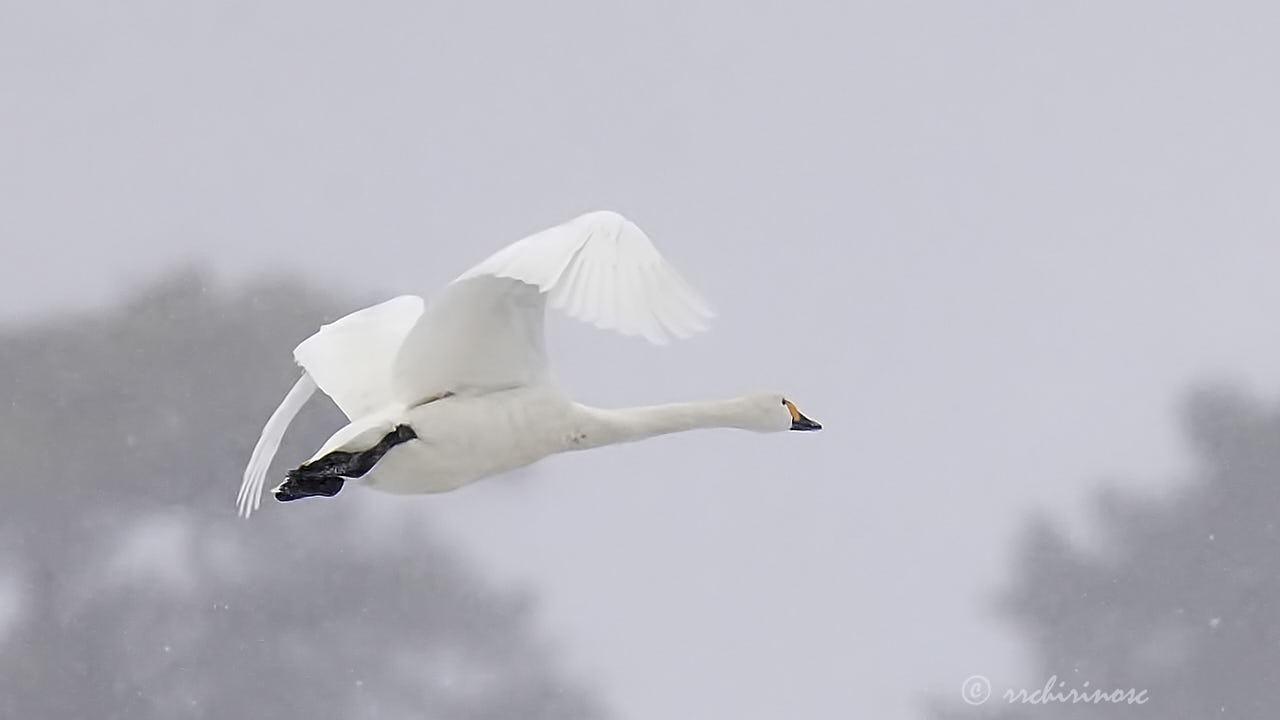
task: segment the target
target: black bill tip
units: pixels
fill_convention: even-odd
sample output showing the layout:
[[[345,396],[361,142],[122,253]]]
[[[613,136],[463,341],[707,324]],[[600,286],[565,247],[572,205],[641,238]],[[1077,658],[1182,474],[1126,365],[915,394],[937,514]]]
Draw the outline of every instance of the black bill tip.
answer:
[[[802,414],[797,413],[797,417],[792,422],[790,429],[794,431],[816,431],[822,429],[822,425],[808,418]]]

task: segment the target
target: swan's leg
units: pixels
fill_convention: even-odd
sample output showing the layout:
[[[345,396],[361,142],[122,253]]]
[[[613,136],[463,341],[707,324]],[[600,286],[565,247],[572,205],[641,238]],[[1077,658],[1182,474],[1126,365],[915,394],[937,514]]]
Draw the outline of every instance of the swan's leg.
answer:
[[[337,451],[329,453],[313,462],[302,465],[288,472],[285,481],[272,492],[278,501],[285,502],[315,495],[331,497],[340,491],[346,479],[361,477],[369,472],[382,457],[395,446],[416,438],[416,434],[410,426],[401,424],[369,449],[355,452]]]

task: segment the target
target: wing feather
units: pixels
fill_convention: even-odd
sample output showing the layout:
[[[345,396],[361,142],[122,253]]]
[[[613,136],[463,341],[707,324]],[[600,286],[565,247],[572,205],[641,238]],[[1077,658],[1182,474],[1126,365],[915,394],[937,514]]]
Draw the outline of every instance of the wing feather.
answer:
[[[656,343],[666,342],[668,334],[683,338],[705,329],[714,313],[709,304],[678,275],[639,227],[616,212],[600,211],[585,214],[556,227],[538,232],[507,246],[463,274],[459,281],[485,275],[508,278],[534,285],[551,296],[552,306],[579,320],[628,335],[641,335]],[[654,283],[641,279],[650,272]]]
[[[617,284],[616,247],[613,247],[614,237],[610,237],[605,229],[593,228],[581,251],[593,266],[592,283],[589,294],[583,299],[588,312],[580,318],[601,329],[608,330],[611,323],[616,325],[617,313],[614,290]]]
[[[591,310],[588,299],[589,291],[584,288],[590,288],[594,282],[594,274],[599,271],[599,267],[592,264],[584,252],[578,252],[576,262],[580,270],[574,284],[565,286],[565,291],[569,300],[567,314],[572,317],[589,321],[588,314]]]
[[[548,301],[551,307],[567,312],[567,306],[575,299],[571,289],[581,282],[584,274],[584,264],[580,257],[580,253],[573,253],[567,266],[559,281],[554,286],[548,294]]]
[[[287,428],[302,407],[318,388],[309,374],[305,371],[269,418],[256,444],[244,474],[237,498],[238,513],[247,519],[259,507],[266,474]]]
[[[703,316],[698,311],[696,296],[691,300],[683,295],[683,287],[673,269],[663,264],[652,267],[646,275],[651,287],[650,292],[655,299],[654,309],[664,327],[668,328],[677,338],[686,338],[707,328]]]

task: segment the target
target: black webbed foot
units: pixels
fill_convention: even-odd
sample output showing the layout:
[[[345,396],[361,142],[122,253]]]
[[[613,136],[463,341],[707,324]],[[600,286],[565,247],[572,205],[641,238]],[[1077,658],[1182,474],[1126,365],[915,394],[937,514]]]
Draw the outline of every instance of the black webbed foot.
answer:
[[[359,452],[337,451],[329,453],[313,462],[304,464],[288,472],[285,481],[272,492],[281,503],[313,496],[332,497],[340,491],[346,479],[358,478],[368,473],[385,454],[395,446],[416,438],[416,434],[410,426],[401,424],[382,438],[374,447]]]
[[[329,475],[311,476],[296,476],[292,470],[286,481],[272,492],[278,501],[286,502],[307,497],[318,496],[331,497],[337,494],[343,487],[345,481],[342,477]]]

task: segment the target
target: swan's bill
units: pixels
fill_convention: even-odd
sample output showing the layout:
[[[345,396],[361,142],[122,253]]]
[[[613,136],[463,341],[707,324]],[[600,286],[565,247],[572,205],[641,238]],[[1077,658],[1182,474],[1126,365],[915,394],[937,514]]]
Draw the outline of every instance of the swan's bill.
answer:
[[[792,419],[790,430],[797,431],[811,431],[822,430],[822,425],[804,416],[791,401],[783,399],[783,403],[791,413]]]

